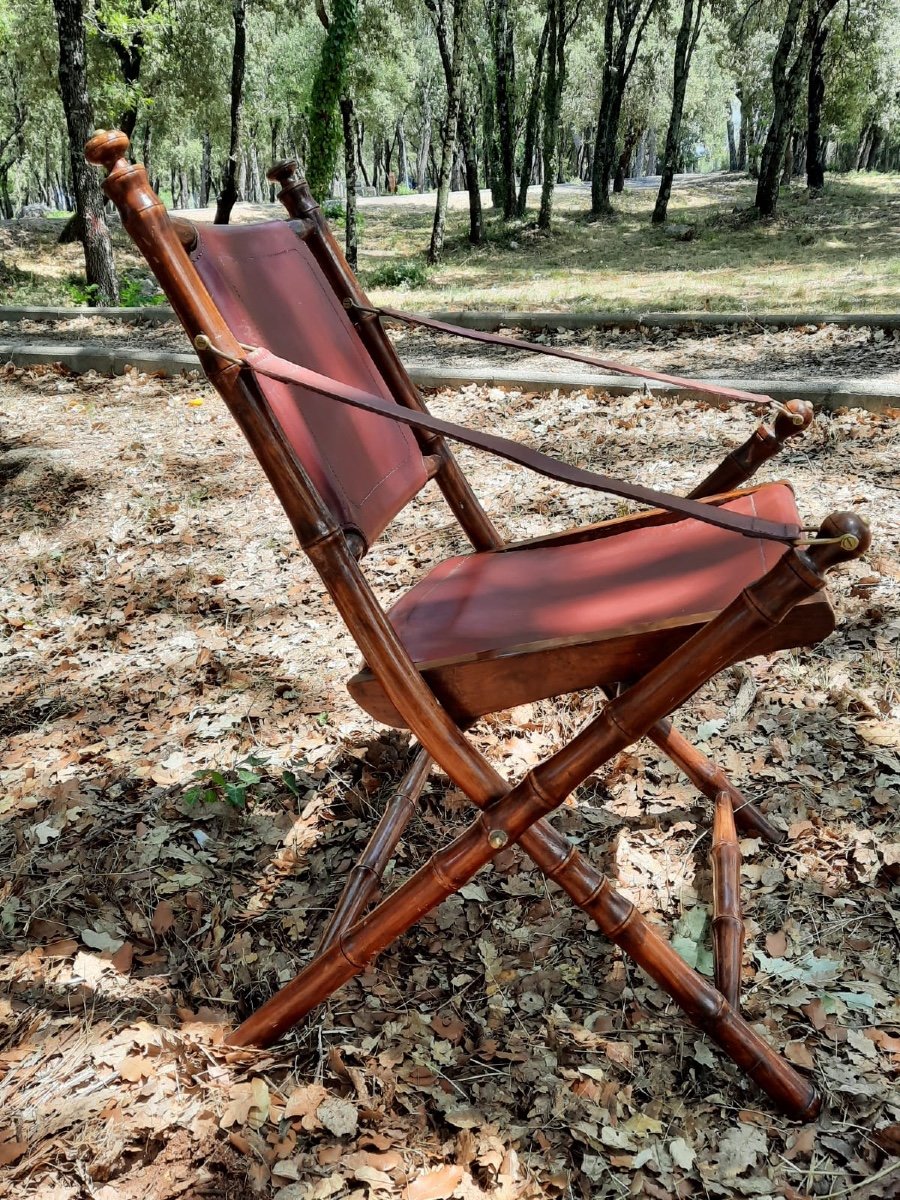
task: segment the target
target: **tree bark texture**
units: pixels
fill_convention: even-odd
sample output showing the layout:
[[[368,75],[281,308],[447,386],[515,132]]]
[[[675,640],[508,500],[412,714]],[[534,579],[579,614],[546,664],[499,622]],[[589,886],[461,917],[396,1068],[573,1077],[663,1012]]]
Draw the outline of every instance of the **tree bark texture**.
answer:
[[[704,0],[684,0],[681,19],[676,40],[673,83],[673,101],[666,138],[660,184],[651,220],[655,226],[665,223],[674,176],[678,163],[683,110],[692,57],[701,28]],[[730,110],[729,106],[730,147],[733,143],[733,127],[730,123]]]
[[[824,188],[825,164],[825,145],[821,136],[821,114],[825,91],[825,84],[823,67],[826,43],[830,32],[828,24],[822,24],[813,41],[811,51],[807,96],[807,186],[814,191]]]
[[[458,134],[463,156],[466,186],[469,199],[469,243],[478,246],[483,240],[483,215],[479,182],[478,162],[475,147],[475,125],[469,114],[467,96],[463,90],[460,108]]]
[[[516,209],[515,134],[515,70],[514,31],[509,9],[509,0],[493,0],[489,12],[494,62],[494,85],[498,141],[496,193],[503,220],[513,219]]]
[[[516,216],[520,219],[524,218],[527,206],[527,191],[533,176],[545,57],[547,49],[550,21],[550,14],[549,10],[543,25],[536,55],[529,96],[524,135],[524,150],[516,206]]]
[[[350,55],[356,39],[358,26],[357,0],[333,0],[331,19],[327,17],[323,6],[317,6],[317,12],[326,32],[310,95],[309,149],[306,166],[307,179],[314,197],[321,199],[330,194],[342,140],[342,120],[339,116],[340,99],[347,94],[346,79]]]
[[[222,187],[217,200],[214,224],[229,224],[231,212],[238,198],[238,174],[243,107],[244,82],[246,63],[246,13],[245,0],[232,0],[232,15],[234,27],[234,38],[231,77],[229,151],[224,170]]]
[[[732,112],[732,105],[730,99],[726,104],[726,123],[727,139],[729,155],[729,171],[734,172],[738,171],[738,154],[735,136],[735,129]]]
[[[441,131],[441,156],[438,178],[436,206],[428,257],[430,264],[436,264],[441,257],[444,241],[447,211],[462,93],[462,72],[464,45],[464,25],[466,0],[447,0],[452,6],[452,46],[447,35],[447,14],[445,0],[436,0],[428,5],[433,14],[447,86],[447,109]]]
[[[808,79],[812,49],[817,33],[835,6],[838,0],[812,0],[803,31],[798,41],[797,32],[805,0],[789,0],[782,30],[772,63],[773,113],[760,165],[755,205],[760,216],[771,217],[776,214],[780,178],[797,102],[804,80]],[[791,62],[791,53],[796,45],[796,52]]]
[[[85,19],[82,0],[54,0],[59,46],[58,77],[68,136],[69,154],[76,211],[76,221],[84,252],[86,278],[99,304],[114,305],[118,303],[119,293],[110,237],[103,210],[103,198],[97,172],[84,158],[84,145],[93,133],[93,119],[88,90],[86,63]]]
[[[622,103],[627,84],[650,17],[656,7],[657,0],[606,0],[604,19],[604,45],[601,75],[601,92],[591,179],[591,213],[596,216],[612,212],[609,193],[616,162],[616,148]]]
[[[357,189],[357,152],[353,100],[349,97],[342,97],[340,102],[344,151],[345,189],[345,253],[348,264],[355,272],[357,268],[358,256]]]

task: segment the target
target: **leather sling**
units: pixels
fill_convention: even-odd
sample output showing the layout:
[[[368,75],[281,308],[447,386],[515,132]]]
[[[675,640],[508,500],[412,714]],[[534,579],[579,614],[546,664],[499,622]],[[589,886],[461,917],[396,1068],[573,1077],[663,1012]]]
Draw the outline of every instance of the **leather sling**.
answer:
[[[576,351],[529,342],[516,338],[464,328],[429,318],[389,308],[370,309],[363,306],[354,306],[364,312],[373,312],[394,321],[476,341],[570,360],[618,373],[669,384],[698,393],[710,394],[739,402],[760,405],[771,405],[776,402],[769,396],[721,386],[716,384],[653,371],[647,369],[619,363]]]
[[[801,530],[798,525],[775,522],[738,513],[703,502],[676,496],[560,462],[530,447],[500,436],[489,434],[436,417],[429,413],[409,409],[281,358],[261,347],[247,348],[245,358],[235,359],[208,345],[213,351],[262,375],[284,383],[297,385],[339,402],[482,450],[560,482],[612,495],[703,522],[742,535],[791,544],[800,536]]]

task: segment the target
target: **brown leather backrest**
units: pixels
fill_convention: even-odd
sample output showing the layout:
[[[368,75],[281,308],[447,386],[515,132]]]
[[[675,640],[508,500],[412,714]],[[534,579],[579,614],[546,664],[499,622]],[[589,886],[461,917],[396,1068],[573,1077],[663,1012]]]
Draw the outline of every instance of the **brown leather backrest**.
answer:
[[[263,346],[280,356],[345,383],[394,400],[342,306],[320,270],[312,254],[290,222],[277,221],[240,226],[197,226],[197,240],[190,256],[205,285],[239,342]],[[338,404],[298,386],[258,377],[259,387],[312,481],[345,530],[359,532],[369,545],[425,483],[426,473],[421,452],[411,431],[395,422]]]

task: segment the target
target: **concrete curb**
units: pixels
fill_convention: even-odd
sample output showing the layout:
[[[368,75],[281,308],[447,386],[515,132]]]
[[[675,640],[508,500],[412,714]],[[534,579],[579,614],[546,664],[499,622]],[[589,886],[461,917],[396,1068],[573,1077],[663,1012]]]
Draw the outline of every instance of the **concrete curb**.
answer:
[[[764,327],[769,328],[791,328],[829,324],[845,328],[866,327],[892,330],[900,328],[900,314],[854,313],[829,314],[817,313],[768,314],[695,312],[675,313],[670,312],[626,313],[593,312],[588,313],[540,312],[480,312],[468,310],[457,312],[436,312],[427,314],[434,319],[485,332],[494,332],[501,328],[518,328],[530,331],[547,329],[568,330],[599,328],[664,328],[690,330],[721,327],[732,328]]]
[[[198,362],[194,354],[152,350],[96,349],[61,343],[8,343],[0,343],[0,361],[25,366],[59,363],[74,373],[93,371],[103,374],[123,374],[128,366],[149,374],[171,376],[200,371]],[[479,369],[452,368],[425,364],[408,366],[409,375],[417,385],[428,388],[459,387],[473,384],[529,391],[568,391],[595,388],[613,395],[630,394],[645,386],[644,381],[626,376],[568,372],[559,373],[509,369],[489,372]],[[882,384],[868,380],[848,379],[804,381],[746,379],[715,379],[722,386],[761,393],[779,400],[808,399],[821,409],[830,410],[846,407],[857,407],[877,412],[900,406],[900,382]],[[703,395],[690,390],[648,381],[647,386],[653,394]]]
[[[177,320],[172,310],[167,304],[141,307],[101,307],[21,306],[0,306],[0,322],[45,321],[66,321],[88,316],[127,322],[165,323]]]
[[[433,311],[424,315],[469,329],[490,332],[503,328],[519,328],[534,332],[546,329],[628,328],[655,327],[687,330],[719,327],[738,328],[750,327],[785,328],[827,324],[843,327],[867,327],[891,330],[900,329],[900,314],[858,313],[803,313],[777,314],[687,312],[635,313],[589,312],[585,313],[485,311]],[[31,307],[0,306],[0,321],[59,321],[91,316],[126,322],[165,323],[176,319],[168,306],[151,306],[139,308]]]

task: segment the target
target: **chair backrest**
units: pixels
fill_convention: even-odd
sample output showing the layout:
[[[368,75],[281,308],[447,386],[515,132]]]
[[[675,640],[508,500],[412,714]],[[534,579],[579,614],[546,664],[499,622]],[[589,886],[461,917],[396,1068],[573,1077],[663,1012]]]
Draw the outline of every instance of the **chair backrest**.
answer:
[[[312,370],[393,401],[394,397],[304,240],[308,225],[281,220],[242,226],[197,225],[190,258],[217,307],[239,341],[265,347]],[[275,417],[318,491],[344,530],[358,532],[369,545],[428,479],[421,451],[411,430],[394,422],[338,404],[302,388],[260,377],[258,384]]]

